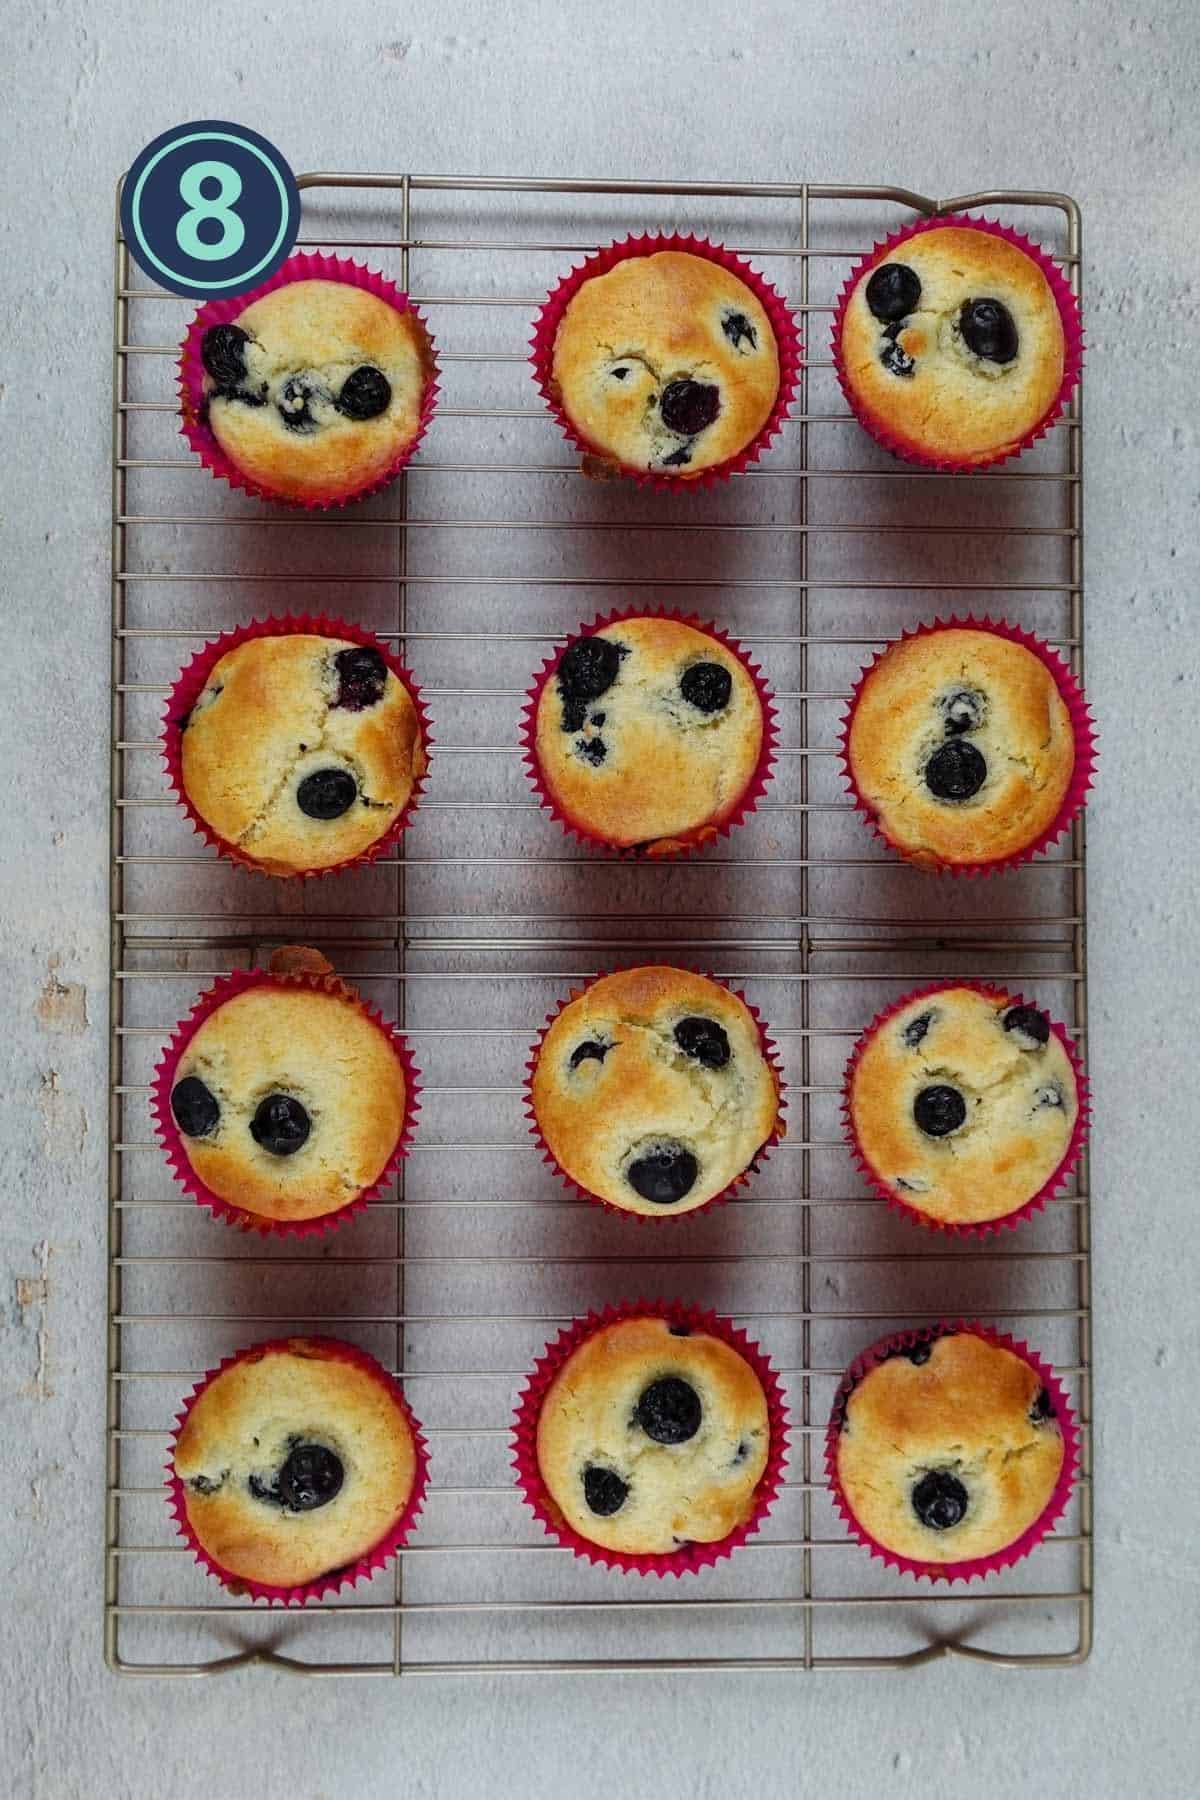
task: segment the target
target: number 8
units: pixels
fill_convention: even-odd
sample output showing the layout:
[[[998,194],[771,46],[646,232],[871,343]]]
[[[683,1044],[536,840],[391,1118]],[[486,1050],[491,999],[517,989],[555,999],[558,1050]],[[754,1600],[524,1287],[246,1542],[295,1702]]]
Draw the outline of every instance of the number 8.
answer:
[[[188,166],[180,177],[179,194],[188,206],[176,225],[176,241],[185,255],[201,261],[218,261],[236,254],[245,240],[245,225],[232,207],[242,193],[242,180],[237,170],[227,163],[215,160],[199,160]],[[221,222],[221,236],[213,243],[202,240],[198,232],[198,223],[208,217]],[[210,200],[201,191],[201,185],[206,179],[218,181],[219,193]]]

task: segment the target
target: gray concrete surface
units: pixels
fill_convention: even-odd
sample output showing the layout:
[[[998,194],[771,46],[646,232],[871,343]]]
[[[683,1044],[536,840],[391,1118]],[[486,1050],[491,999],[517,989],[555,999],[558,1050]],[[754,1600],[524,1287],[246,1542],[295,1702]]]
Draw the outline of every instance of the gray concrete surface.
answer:
[[[266,1795],[719,1795],[1186,1796],[1200,1786],[1196,1691],[1198,1632],[1195,1189],[1192,1171],[1196,782],[1188,751],[1197,696],[1198,274],[1200,21],[1191,0],[1149,5],[989,0],[666,6],[305,0],[295,5],[4,4],[5,319],[0,377],[5,655],[0,961],[7,1009],[0,1114],[1,1785],[19,1796]],[[110,214],[113,179],[149,137],[185,116],[240,118],[274,138],[298,167],[896,181],[935,193],[998,185],[1065,188],[1084,205],[1090,353],[1087,487],[1090,687],[1103,725],[1104,777],[1091,812],[1098,1411],[1098,1645],[1082,1670],[1009,1676],[944,1663],[914,1675],[298,1684],[259,1672],[198,1684],[114,1681],[100,1661],[102,1440],[106,699]]]

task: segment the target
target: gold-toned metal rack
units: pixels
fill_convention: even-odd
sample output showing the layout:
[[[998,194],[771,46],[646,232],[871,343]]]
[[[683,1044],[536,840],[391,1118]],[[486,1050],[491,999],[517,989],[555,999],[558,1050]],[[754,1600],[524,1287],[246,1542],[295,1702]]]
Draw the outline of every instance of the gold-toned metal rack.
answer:
[[[903,466],[880,452],[850,419],[831,372],[828,325],[847,266],[876,238],[912,216],[982,208],[1047,243],[1079,290],[1080,220],[1066,196],[1005,191],[940,202],[895,188],[316,174],[304,176],[303,242],[372,262],[408,288],[431,321],[443,369],[443,401],[419,457],[390,491],[346,512],[307,515],[261,505],[210,481],[178,438],[173,363],[187,305],[142,282],[118,233],[115,251],[112,581],[112,922],[105,1655],[120,1673],[202,1674],[259,1660],[317,1675],[897,1667],[948,1654],[1021,1666],[1077,1663],[1092,1639],[1089,1175],[1019,1231],[971,1242],[928,1238],[867,1195],[840,1141],[838,1083],[852,1039],[883,1001],[946,973],[1020,984],[1086,1037],[1084,828],[1025,869],[975,882],[931,878],[890,858],[851,813],[833,754],[839,717],[856,670],[881,640],[955,607],[1023,622],[1061,646],[1080,673],[1083,643],[1081,425],[1078,395],[1061,424],[1016,464],[955,479]],[[508,1479],[507,1427],[520,1380],[557,1326],[591,1305],[653,1292],[707,1303],[747,1324],[783,1372],[794,1424],[787,1484],[764,1531],[729,1562],[677,1587],[589,1568],[545,1539]],[[420,1134],[400,1181],[359,1219],[315,1244],[242,1239],[176,1193],[149,1130],[147,1082],[166,1035],[212,976],[298,938],[316,943],[407,1031],[425,1079]],[[292,609],[348,615],[392,638],[415,669],[436,716],[432,781],[399,853],[366,870],[306,884],[274,883],[228,867],[201,848],[163,788],[156,742],[166,685],[201,640],[251,617]],[[161,1483],[168,1428],[196,1376],[234,1348],[290,1328],[352,1337],[396,1369],[431,1440],[432,1489],[417,1535],[389,1572],[335,1600],[284,1613],[223,1594],[174,1537]],[[705,231],[753,258],[800,312],[810,353],[791,422],[758,467],[711,493],[665,497],[584,481],[531,384],[525,358],[532,311],[562,269],[587,248],[643,227]],[[892,1325],[974,1315],[1025,1336],[1064,1372],[1083,1422],[1084,1480],[1055,1536],[1021,1565],[963,1594],[902,1581],[849,1543],[821,1482],[821,1436],[839,1372],[856,1351]],[[789,1135],[742,1198],[699,1218],[642,1228],[565,1197],[529,1143],[519,1101],[528,1044],[567,985],[599,967],[666,956],[737,979],[774,1029],[790,1081]],[[635,864],[579,853],[527,794],[516,748],[520,696],[554,636],[634,595],[714,617],[752,646],[779,697],[783,748],[768,800],[734,836],[688,863]]]

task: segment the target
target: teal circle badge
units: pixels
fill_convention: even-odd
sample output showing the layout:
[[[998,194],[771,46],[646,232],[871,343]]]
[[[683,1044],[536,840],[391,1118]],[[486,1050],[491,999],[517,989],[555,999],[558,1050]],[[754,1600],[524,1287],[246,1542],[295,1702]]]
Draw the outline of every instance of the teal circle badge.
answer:
[[[234,296],[260,284],[279,268],[291,252],[299,229],[300,201],[294,174],[275,146],[247,127],[217,120],[203,120],[180,125],[158,136],[139,153],[125,179],[121,199],[121,226],[131,254],[150,279],[177,294],[200,299]]]

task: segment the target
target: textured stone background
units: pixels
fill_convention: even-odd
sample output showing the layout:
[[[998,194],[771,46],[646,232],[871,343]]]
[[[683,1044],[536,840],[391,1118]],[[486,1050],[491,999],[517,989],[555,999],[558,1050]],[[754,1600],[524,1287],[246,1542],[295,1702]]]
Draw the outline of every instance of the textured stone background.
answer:
[[[948,0],[670,6],[301,0],[296,5],[5,3],[6,318],[1,379],[6,655],[0,961],[7,1010],[0,1104],[1,1781],[19,1795],[497,1795],[945,1795],[1183,1795],[1197,1792],[1197,1496],[1194,1098],[1196,778],[1190,762],[1197,654],[1199,21],[1193,0],[1134,6],[1085,0]],[[300,1685],[259,1672],[200,1684],[118,1682],[104,1673],[99,1640],[102,1396],[106,698],[110,222],[113,179],[149,137],[182,118],[237,117],[275,139],[296,166],[900,182],[942,194],[997,185],[1066,188],[1085,208],[1090,349],[1087,491],[1091,690],[1103,724],[1104,776],[1091,813],[1099,1499],[1097,1651],[1082,1671],[1010,1677],[946,1663],[901,1677],[529,1679]]]

